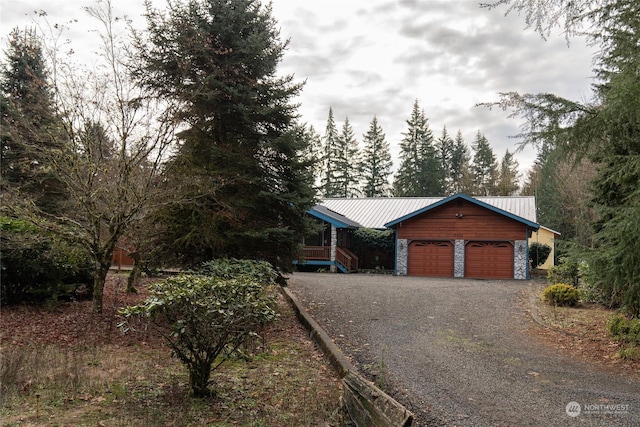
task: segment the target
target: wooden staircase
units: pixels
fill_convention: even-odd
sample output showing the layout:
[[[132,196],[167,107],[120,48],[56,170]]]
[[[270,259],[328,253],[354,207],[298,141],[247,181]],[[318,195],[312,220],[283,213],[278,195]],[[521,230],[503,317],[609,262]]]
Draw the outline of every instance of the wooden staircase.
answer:
[[[341,271],[345,273],[357,272],[359,259],[353,252],[346,248],[336,247],[336,262],[337,268]]]

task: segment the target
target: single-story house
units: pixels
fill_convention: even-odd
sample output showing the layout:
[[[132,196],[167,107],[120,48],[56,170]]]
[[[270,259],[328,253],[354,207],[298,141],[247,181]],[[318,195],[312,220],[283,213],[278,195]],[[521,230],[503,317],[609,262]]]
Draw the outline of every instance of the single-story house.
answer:
[[[529,259],[528,248],[532,233],[541,229],[536,220],[535,198],[530,196],[514,197],[471,197],[461,193],[445,198],[337,198],[325,199],[308,211],[309,215],[322,223],[322,232],[311,241],[304,241],[304,264],[326,265],[333,271],[353,271],[357,266],[357,258],[349,249],[349,234],[359,227],[394,230],[395,236],[394,273],[400,275],[450,277],[525,279],[529,277]],[[348,261],[356,264],[344,265]]]

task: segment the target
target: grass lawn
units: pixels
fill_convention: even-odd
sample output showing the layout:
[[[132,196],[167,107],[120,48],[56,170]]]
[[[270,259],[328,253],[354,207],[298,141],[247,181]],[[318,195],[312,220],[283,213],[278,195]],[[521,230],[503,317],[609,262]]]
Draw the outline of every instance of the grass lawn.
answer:
[[[314,345],[286,302],[281,298],[278,310],[281,317],[264,332],[263,339],[251,343],[249,360],[235,360],[224,364],[211,374],[211,387],[216,393],[214,397],[199,399],[190,397],[187,371],[152,330],[124,335],[115,327],[118,322],[117,308],[145,299],[145,285],[140,285],[138,294],[124,294],[125,275],[110,274],[105,290],[104,313],[100,315],[90,313],[91,302],[62,303],[39,308],[26,306],[4,307],[0,314],[0,417],[2,426],[258,426],[339,426],[345,417],[340,406],[341,382],[323,355]]]

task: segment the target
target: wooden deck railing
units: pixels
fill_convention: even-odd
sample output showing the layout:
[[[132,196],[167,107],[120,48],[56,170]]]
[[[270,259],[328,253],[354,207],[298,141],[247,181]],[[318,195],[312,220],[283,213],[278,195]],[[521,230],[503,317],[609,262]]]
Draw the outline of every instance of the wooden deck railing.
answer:
[[[336,249],[336,260],[350,272],[358,270],[359,259],[353,252],[346,248],[338,247]],[[304,260],[318,260],[329,261],[331,258],[331,248],[328,246],[304,246],[303,249]]]
[[[305,260],[330,260],[330,247],[326,246],[303,246],[303,253]]]

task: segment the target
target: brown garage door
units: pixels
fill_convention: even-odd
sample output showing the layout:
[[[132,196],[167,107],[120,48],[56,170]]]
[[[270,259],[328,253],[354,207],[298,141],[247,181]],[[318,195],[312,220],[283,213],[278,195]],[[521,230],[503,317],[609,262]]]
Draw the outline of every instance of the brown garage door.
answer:
[[[442,241],[426,241],[424,242],[412,242],[409,248],[408,275],[414,276],[451,277],[453,277],[454,253],[452,242]]]
[[[514,275],[514,254],[513,245],[508,242],[470,242],[466,245],[465,254],[465,277],[493,279],[494,278],[513,279]]]

